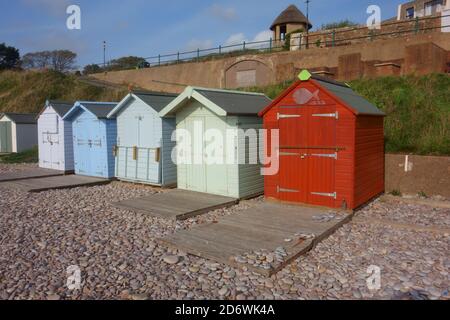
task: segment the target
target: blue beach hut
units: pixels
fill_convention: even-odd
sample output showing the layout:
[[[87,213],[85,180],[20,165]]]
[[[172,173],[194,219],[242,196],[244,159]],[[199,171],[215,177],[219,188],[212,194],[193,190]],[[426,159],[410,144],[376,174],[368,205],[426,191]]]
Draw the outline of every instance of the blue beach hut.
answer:
[[[117,118],[117,141],[115,165],[115,175],[119,180],[161,186],[176,186],[177,176],[176,164],[172,161],[171,154],[175,144],[171,139],[175,126],[175,118],[161,118],[158,113],[177,96],[163,93],[139,92],[135,91],[130,93],[107,115],[109,119]]]
[[[117,133],[116,118],[107,119],[107,115],[116,107],[117,103],[78,101],[62,119],[72,122],[73,138],[74,160],[75,173],[81,175],[108,178],[114,177],[115,158],[114,153]]]

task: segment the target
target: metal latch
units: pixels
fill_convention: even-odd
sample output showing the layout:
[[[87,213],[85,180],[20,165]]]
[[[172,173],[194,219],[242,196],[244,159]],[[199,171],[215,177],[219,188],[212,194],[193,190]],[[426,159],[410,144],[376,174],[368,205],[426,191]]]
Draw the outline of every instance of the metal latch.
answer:
[[[277,187],[277,193],[296,193],[300,191],[298,190],[290,189],[280,188],[278,185]]]
[[[328,158],[332,158],[336,160],[337,160],[338,156],[337,152],[332,154],[311,154],[311,156],[320,157]]]
[[[335,199],[337,199],[337,194],[336,192],[332,193],[325,193],[315,192],[311,192],[311,194],[320,196],[331,197]]]
[[[311,116],[316,117],[327,117],[332,118],[339,119],[339,114],[337,111],[336,113],[320,114],[314,114]]]
[[[278,120],[286,118],[299,118],[302,116],[300,115],[289,115],[277,113],[277,118]]]

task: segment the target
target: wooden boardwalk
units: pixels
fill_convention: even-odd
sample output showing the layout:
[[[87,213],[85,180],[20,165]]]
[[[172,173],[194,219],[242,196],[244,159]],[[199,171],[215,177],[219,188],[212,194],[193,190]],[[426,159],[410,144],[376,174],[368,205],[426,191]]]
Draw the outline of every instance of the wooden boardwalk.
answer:
[[[73,175],[66,175],[64,176],[58,176],[38,178],[14,181],[6,182],[1,182],[0,187],[15,188],[23,190],[29,192],[40,192],[49,190],[60,189],[66,189],[87,186],[106,184],[111,182],[111,180],[100,178],[83,176]]]
[[[237,199],[226,197],[189,191],[177,189],[136,199],[132,199],[114,203],[113,206],[123,209],[159,217],[178,220],[184,220],[197,215],[217,209],[231,206],[237,203]]]
[[[329,210],[264,202],[241,213],[224,217],[216,223],[211,223],[194,227],[188,230],[183,230],[160,240],[164,244],[178,248],[192,254],[236,267],[245,266],[253,271],[269,276],[277,272],[289,263],[310,250],[319,242],[328,236],[341,226],[349,221],[353,215],[349,212],[342,212],[336,213],[336,218],[326,222],[320,222],[316,218],[332,214]],[[286,256],[283,262],[274,263],[267,269],[246,263],[236,261],[236,257],[251,254],[258,251],[265,250],[269,252],[274,252],[281,247],[286,250]],[[298,234],[314,234],[316,238],[306,239]]]
[[[0,173],[0,182],[4,182],[21,180],[37,178],[46,177],[60,176],[64,175],[64,172],[55,170],[41,168],[35,167],[29,167],[31,168],[26,168],[22,170],[13,172],[8,172]]]

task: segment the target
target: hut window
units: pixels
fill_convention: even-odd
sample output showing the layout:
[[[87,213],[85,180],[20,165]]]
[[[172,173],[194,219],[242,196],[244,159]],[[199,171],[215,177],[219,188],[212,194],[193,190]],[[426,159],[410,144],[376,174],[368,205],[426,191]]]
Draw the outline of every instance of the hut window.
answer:
[[[280,28],[280,38],[281,40],[285,40],[287,32],[287,26],[285,25],[281,25]]]

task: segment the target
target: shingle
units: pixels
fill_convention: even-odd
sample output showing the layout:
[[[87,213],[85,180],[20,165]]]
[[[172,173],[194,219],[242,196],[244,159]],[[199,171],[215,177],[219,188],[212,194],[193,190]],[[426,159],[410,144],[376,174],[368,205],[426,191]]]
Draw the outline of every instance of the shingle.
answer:
[[[143,101],[157,112],[159,112],[172,101],[178,96],[174,94],[156,93],[155,93],[133,92],[133,94]]]
[[[363,97],[359,95],[346,85],[345,84],[336,82],[332,80],[325,80],[314,76],[313,79],[317,81],[317,82],[346,103],[349,107],[356,111],[357,114],[366,115],[370,115],[383,116],[386,114],[378,108]]]
[[[80,104],[91,112],[100,119],[108,118],[107,117],[107,115],[115,108],[118,103],[105,103],[85,102],[80,102]]]
[[[59,101],[50,100],[49,103],[50,107],[51,105],[52,107],[59,116],[62,117],[72,108],[74,103],[73,102]]]
[[[7,116],[9,119],[17,124],[35,124],[37,123],[36,116],[37,118],[37,114],[27,114],[15,113],[11,113],[5,112],[7,113],[3,113],[3,116]]]
[[[224,110],[230,115],[255,115],[262,110],[268,105],[272,102],[269,98],[262,94],[249,93],[232,91],[227,92],[226,90],[213,90],[194,88],[194,90],[201,94],[206,98],[211,101]]]

